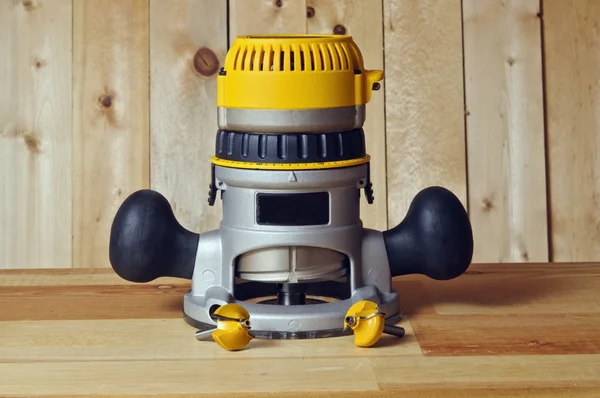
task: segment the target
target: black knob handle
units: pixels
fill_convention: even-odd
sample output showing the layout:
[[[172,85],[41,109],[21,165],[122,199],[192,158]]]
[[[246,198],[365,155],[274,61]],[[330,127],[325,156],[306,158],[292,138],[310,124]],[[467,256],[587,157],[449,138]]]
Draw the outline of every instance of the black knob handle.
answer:
[[[126,198],[117,212],[113,221],[110,234],[109,257],[113,269],[123,279],[134,282],[148,282],[160,277],[166,276],[191,279],[193,273],[197,248],[199,240],[199,235],[189,231],[179,224],[167,199],[159,193],[151,190],[141,190],[135,192]]]
[[[424,189],[415,196],[403,221],[393,229],[383,232],[384,239],[392,276],[412,274],[423,274],[433,279],[440,280],[454,279],[464,273],[471,263],[473,252],[473,237],[471,225],[467,213],[459,199],[451,192],[444,188],[435,186]]]

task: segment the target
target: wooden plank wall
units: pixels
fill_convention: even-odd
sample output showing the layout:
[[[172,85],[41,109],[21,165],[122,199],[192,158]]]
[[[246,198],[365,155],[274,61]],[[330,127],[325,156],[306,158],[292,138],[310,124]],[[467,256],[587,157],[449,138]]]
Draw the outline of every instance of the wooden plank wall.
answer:
[[[217,125],[215,106],[216,96],[216,74],[223,63],[227,50],[227,3],[211,0],[178,0],[172,1],[150,0],[150,52],[151,66],[150,70],[151,146],[151,187],[168,198],[180,223],[189,230],[202,231],[218,228],[221,210],[219,200],[213,208],[207,205],[207,193],[210,182],[210,158],[214,150],[213,144]]]
[[[114,213],[128,194],[142,188],[153,188],[168,197],[180,222],[190,230],[203,231],[218,227],[221,208],[206,206],[209,165],[216,125],[216,74],[235,35],[253,33],[332,33],[352,35],[363,52],[367,68],[384,68],[385,81],[368,106],[366,129],[376,197],[375,205],[362,204],[363,220],[368,227],[386,230],[402,220],[413,196],[427,185],[441,185],[453,190],[468,210],[475,230],[475,262],[600,261],[600,2],[593,0],[102,0],[0,0],[0,268],[108,267],[108,234]]]
[[[74,246],[71,238],[74,218],[72,211],[76,191],[71,174],[75,166],[72,158],[77,152],[73,139],[72,105],[73,101],[72,24],[73,4],[71,0],[55,0],[50,4],[42,4],[37,1],[21,2],[0,0],[0,268],[59,267],[71,267]]]
[[[480,1],[476,0],[463,0],[463,6],[466,108],[466,131],[470,214],[478,240],[474,257],[490,261],[512,262],[523,261],[543,262],[548,260],[548,254],[544,134],[542,55],[539,0]]]
[[[545,49],[545,87],[547,102],[547,155],[548,161],[550,224],[553,259],[557,261],[587,261],[600,259],[600,2],[593,0],[545,0],[543,5]]]
[[[73,87],[74,98],[73,111],[73,209],[73,267],[88,265],[99,266],[106,263],[108,238],[113,217],[118,208],[127,195],[136,190],[149,187],[149,61],[148,44],[149,9],[147,0],[110,0],[100,2],[96,0],[78,0],[73,2],[73,64],[74,68]],[[51,1],[44,8],[52,6]]]

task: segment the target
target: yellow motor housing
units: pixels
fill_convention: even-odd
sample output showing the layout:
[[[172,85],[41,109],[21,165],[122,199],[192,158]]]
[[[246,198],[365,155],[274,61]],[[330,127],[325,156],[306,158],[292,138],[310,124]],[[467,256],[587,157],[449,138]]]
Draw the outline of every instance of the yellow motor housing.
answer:
[[[364,68],[361,52],[351,36],[333,35],[280,35],[257,35],[237,36],[226,57],[223,68],[217,79],[217,107],[225,108],[275,110],[303,110],[360,106],[369,103],[374,83],[383,79],[383,70],[368,70]]]

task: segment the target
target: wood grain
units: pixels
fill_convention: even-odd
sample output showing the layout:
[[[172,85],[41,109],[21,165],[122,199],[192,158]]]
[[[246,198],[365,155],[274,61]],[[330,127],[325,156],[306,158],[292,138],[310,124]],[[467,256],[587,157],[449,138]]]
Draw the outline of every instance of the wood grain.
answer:
[[[300,33],[306,33],[306,0],[229,0],[229,44],[233,43],[235,37],[239,35],[256,34],[268,34],[285,33],[289,34]]]
[[[170,1],[152,0],[150,4],[151,114],[151,187],[164,195],[169,201],[179,222],[188,229],[201,232],[218,228],[221,217],[221,201],[217,200],[214,207],[210,207],[207,202],[210,179],[210,158],[214,152],[214,143],[217,129],[216,110],[216,76],[223,62],[227,49],[227,2],[186,0]]]
[[[79,361],[84,358],[89,361],[171,360],[194,359],[231,359],[231,354],[210,341],[199,343],[193,336],[196,329],[186,324],[180,316],[176,318],[142,319],[107,319],[0,322],[0,337],[3,343],[0,347],[0,362],[32,362]],[[331,349],[339,353],[338,357],[352,359],[359,355],[365,358],[396,356],[400,355],[409,358],[422,355],[421,349],[407,320],[399,324],[407,329],[406,339],[398,339],[392,336],[384,336],[375,346],[368,350],[353,346],[352,335],[328,340],[328,350],[324,350],[322,343],[318,339],[294,341],[254,339],[251,343],[251,348],[238,353],[237,359],[260,360],[264,358],[281,358],[281,352],[285,351],[285,358],[292,360],[304,360],[331,357]]]
[[[269,359],[262,359],[259,366],[249,366],[247,361],[231,357],[227,359],[217,360],[171,360],[139,361],[57,362],[45,363],[41,362],[0,364],[0,372],[7,381],[0,386],[0,394],[31,394],[40,395],[49,394],[48,387],[52,386],[52,394],[89,394],[91,384],[96,393],[112,394],[167,393],[206,393],[277,392],[346,391],[352,391],[356,393],[372,391],[377,389],[377,381],[372,367],[367,359],[355,359],[351,361],[340,358],[311,359],[310,361],[291,361],[285,358]],[[73,378],[74,371],[78,376]]]
[[[359,358],[315,358],[308,361],[292,361],[286,358],[260,358],[260,366],[249,366],[249,361],[237,358],[198,360],[108,361],[73,361],[0,363],[0,372],[6,380],[0,387],[1,394],[34,394],[39,397],[48,394],[91,394],[92,388],[96,394],[173,394],[212,393],[301,392],[306,393],[347,391],[356,396],[369,396],[377,390],[394,390],[400,395],[405,390],[419,389],[426,392],[447,389],[457,389],[468,385],[472,388],[523,388],[521,396],[530,396],[527,390],[573,387],[594,387],[597,394],[600,383],[597,375],[600,370],[600,355],[558,355],[554,356],[531,356],[524,358],[520,356],[461,357]],[[225,372],[236,377],[223,378]]]
[[[384,22],[385,62],[387,174],[388,194],[388,218],[390,226],[395,226],[403,219],[414,196],[421,190],[432,185],[440,185],[450,189],[467,207],[463,80],[461,14],[461,0],[438,1],[384,0]]]
[[[4,287],[0,293],[0,297],[5,304],[0,310],[0,320],[22,321],[27,320],[71,320],[80,319],[87,320],[110,319],[116,318],[121,319],[159,319],[180,317],[183,303],[183,295],[189,290],[189,286],[173,285],[130,285],[110,286],[101,285],[97,286],[71,286],[67,289],[63,286],[50,286],[38,287],[33,292],[30,288],[22,287]],[[95,304],[101,302],[101,305]]]
[[[400,340],[387,336],[369,350],[352,345],[352,336],[310,340],[253,340],[244,351],[226,352],[211,341],[199,342],[193,338],[193,329],[181,319],[180,300],[189,287],[185,281],[167,287],[158,280],[148,284],[123,284],[107,281],[107,269],[43,270],[0,270],[0,395],[55,396],[77,395],[124,396],[189,396],[196,394],[253,397],[262,392],[278,392],[293,396],[338,396],[342,393],[368,397],[530,397],[596,397],[600,392],[600,328],[600,306],[594,298],[600,286],[600,264],[475,264],[462,276],[451,281],[436,281],[417,275],[395,278],[394,284],[409,315],[402,322],[408,334]],[[13,283],[16,275],[23,275],[21,283]]]
[[[467,113],[468,183],[470,216],[475,236],[474,262],[540,262],[548,260],[548,242],[545,171],[543,90],[539,0],[464,0],[463,0],[465,77]]]
[[[598,67],[600,60],[600,3],[594,0],[543,0],[547,116],[547,133],[549,188],[549,202],[551,218],[552,261],[600,261],[600,71]]]
[[[377,376],[380,389],[405,388],[435,389],[460,388],[468,385],[472,388],[492,388],[518,386],[530,389],[554,387],[562,388],[575,386],[584,387],[600,387],[600,355],[573,355],[533,356],[522,356],[512,355],[477,357],[415,357],[408,361],[403,358],[379,358],[371,359],[373,370]],[[522,396],[528,396],[526,391]]]
[[[418,276],[400,278],[393,283],[394,288],[408,305],[405,312],[412,317],[419,315],[495,315],[500,317],[523,314],[542,314],[551,317],[561,314],[600,314],[600,301],[587,298],[588,292],[594,290],[596,286],[600,286],[600,269],[594,264],[568,264],[571,268],[566,265],[550,264],[538,264],[506,263],[503,264],[492,264],[472,265],[468,271],[460,277],[450,281],[437,281]]]
[[[19,269],[5,270],[0,276],[0,287],[37,286],[88,286],[111,285],[132,285],[130,282],[119,277],[112,268],[66,268],[44,269]],[[182,280],[178,278],[161,277],[144,285],[182,285]]]
[[[404,398],[479,398],[483,397],[504,398],[526,397],[531,398],[597,398],[598,389],[593,387],[583,387],[575,386],[551,388],[538,387],[534,390],[524,385],[522,387],[500,388],[446,388],[442,390],[437,390],[409,387],[402,387],[395,389],[367,391],[364,396],[380,398],[395,398],[400,395]],[[280,397],[285,393],[286,398],[302,398],[306,397],[321,398],[340,398],[347,397],[349,393],[355,395],[355,391],[313,391],[309,393],[305,392],[266,392],[256,392],[226,393],[227,397],[242,398],[257,398]],[[172,394],[168,393],[159,395],[163,398],[197,397],[197,394]],[[217,393],[203,393],[201,397],[212,398],[222,398],[225,394]],[[127,394],[127,397],[149,397],[156,398],[155,394]],[[50,394],[43,397],[60,398],[72,398],[70,394],[62,395]],[[94,394],[94,398],[106,398],[122,394]]]
[[[360,48],[364,61],[366,69],[378,69],[383,70],[383,39],[382,0],[356,0],[352,1],[334,0],[309,0],[306,5],[311,9],[307,21],[307,33],[314,34],[343,34],[350,35]],[[370,206],[365,199],[361,200],[361,217],[365,227],[381,230],[387,230],[387,203],[385,125],[385,92],[383,83],[382,88],[374,93],[367,107],[367,116],[364,127],[366,138],[367,151],[371,156],[370,172],[374,190],[375,201]]]
[[[553,316],[546,314],[506,314],[500,322],[497,315],[470,314],[466,315],[428,315],[410,316],[410,322],[419,334],[418,340],[424,354],[431,356],[547,355],[562,355],[574,352],[584,352],[590,354],[600,354],[600,317],[597,313],[589,314],[580,314],[572,313]],[[465,329],[465,323],[470,326]]]
[[[0,268],[24,268],[71,267],[71,177],[71,97],[72,3],[66,0],[26,2],[10,0],[1,0],[0,5],[0,248]]]
[[[108,267],[108,245],[111,224],[117,209],[128,195],[136,190],[149,187],[149,105],[148,0],[111,0],[100,2],[89,0],[79,0],[74,3],[74,100],[73,119],[74,123],[73,174],[73,249],[74,267]]]

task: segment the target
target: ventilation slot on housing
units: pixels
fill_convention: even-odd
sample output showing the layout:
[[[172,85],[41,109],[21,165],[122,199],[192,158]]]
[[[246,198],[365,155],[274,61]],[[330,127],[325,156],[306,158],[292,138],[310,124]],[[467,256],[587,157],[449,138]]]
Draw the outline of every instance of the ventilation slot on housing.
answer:
[[[245,44],[239,45],[231,50],[231,69],[239,71],[266,72],[270,71],[277,72],[287,71],[296,72],[321,71],[344,71],[361,69],[362,63],[361,55],[353,43],[336,42],[332,43],[301,43]]]

